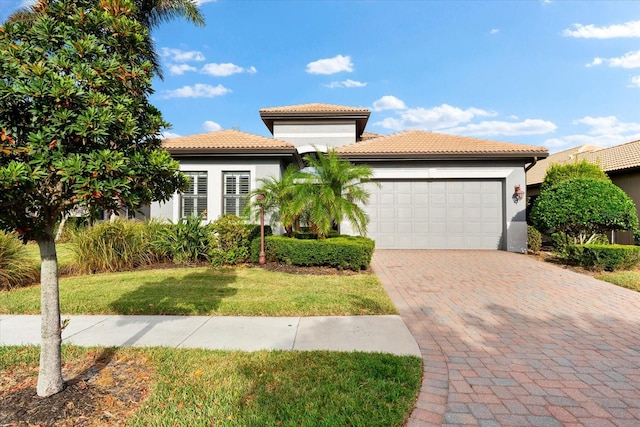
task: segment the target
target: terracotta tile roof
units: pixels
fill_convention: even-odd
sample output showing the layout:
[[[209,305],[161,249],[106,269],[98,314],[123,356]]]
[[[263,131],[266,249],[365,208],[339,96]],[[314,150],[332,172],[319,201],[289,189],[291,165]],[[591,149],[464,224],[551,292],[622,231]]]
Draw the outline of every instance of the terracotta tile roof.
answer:
[[[378,138],[383,136],[385,135],[371,132],[365,132],[361,135],[360,140],[361,141],[363,141]]]
[[[194,152],[202,153],[207,152],[213,153],[217,152],[240,151],[258,152],[267,151],[283,151],[288,153],[296,151],[294,145],[287,142],[234,130],[222,130],[220,131],[167,139],[162,142],[162,147],[173,153]]]
[[[415,130],[411,130],[367,140],[344,146],[339,147],[335,150],[346,156],[359,156],[392,157],[400,155],[413,155],[421,157],[468,157],[489,155],[507,157],[524,155],[546,157],[547,151],[546,147],[501,142]]]
[[[316,103],[309,104],[304,104],[288,106],[264,108],[260,109],[260,113],[328,113],[369,113],[370,111],[366,108],[355,107]]]
[[[640,140],[592,152],[579,154],[578,158],[587,160],[593,163],[599,164],[605,172],[612,172],[625,169],[640,168]]]
[[[569,161],[574,161],[579,153],[589,151],[599,150],[601,147],[590,145],[584,145],[571,148],[555,153],[551,154],[545,159],[540,160],[526,173],[527,185],[539,184],[543,181],[549,166],[559,163],[565,163]]]
[[[576,161],[586,160],[590,162],[598,165],[606,172],[613,172],[627,169],[640,168],[640,140],[612,147],[606,148],[588,145],[571,148],[551,155],[546,159],[540,161],[527,172],[527,185],[537,185],[543,182],[547,169],[554,164],[561,164]]]

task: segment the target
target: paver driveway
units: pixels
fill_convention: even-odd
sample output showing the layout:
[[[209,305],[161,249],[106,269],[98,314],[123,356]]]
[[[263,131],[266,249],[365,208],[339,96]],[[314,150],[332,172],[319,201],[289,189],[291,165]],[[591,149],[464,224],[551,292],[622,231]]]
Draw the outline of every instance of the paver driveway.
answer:
[[[498,251],[431,251],[377,250],[374,255],[373,267],[420,346],[424,360],[424,379],[419,398],[408,425],[554,426],[559,425],[614,426],[640,426],[640,293],[617,287],[522,255]]]

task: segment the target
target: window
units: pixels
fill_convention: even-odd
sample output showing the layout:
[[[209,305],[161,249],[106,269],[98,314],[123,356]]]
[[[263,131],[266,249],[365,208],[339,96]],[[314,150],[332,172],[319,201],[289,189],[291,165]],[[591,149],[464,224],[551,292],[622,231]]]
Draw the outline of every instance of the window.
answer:
[[[188,189],[184,192],[182,196],[181,217],[184,217],[194,215],[203,215],[206,220],[207,200],[207,172],[184,172],[189,181]]]
[[[223,175],[223,214],[231,214],[241,216],[246,205],[246,199],[250,189],[250,176],[249,172],[225,172]]]

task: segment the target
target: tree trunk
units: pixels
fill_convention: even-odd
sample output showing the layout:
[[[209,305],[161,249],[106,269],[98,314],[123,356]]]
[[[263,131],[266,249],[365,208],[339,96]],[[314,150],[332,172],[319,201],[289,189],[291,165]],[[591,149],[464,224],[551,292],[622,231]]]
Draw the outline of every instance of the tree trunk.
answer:
[[[39,372],[37,384],[37,394],[41,397],[47,397],[62,391],[64,387],[61,369],[61,324],[59,298],[58,267],[55,242],[53,236],[53,226],[44,238],[38,239],[41,258],[41,343]]]
[[[69,217],[69,213],[63,215],[59,224],[58,229],[56,233],[55,240],[57,242],[59,242],[62,238],[64,231],[65,224]]]

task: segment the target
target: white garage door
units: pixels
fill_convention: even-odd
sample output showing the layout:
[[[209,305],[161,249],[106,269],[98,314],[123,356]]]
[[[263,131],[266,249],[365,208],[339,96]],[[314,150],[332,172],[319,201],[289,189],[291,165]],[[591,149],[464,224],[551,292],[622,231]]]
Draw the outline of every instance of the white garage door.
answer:
[[[367,235],[376,241],[376,248],[397,249],[501,249],[503,229],[503,198],[502,181],[496,180],[379,180],[380,188],[370,184],[371,199],[365,209],[370,216]]]

